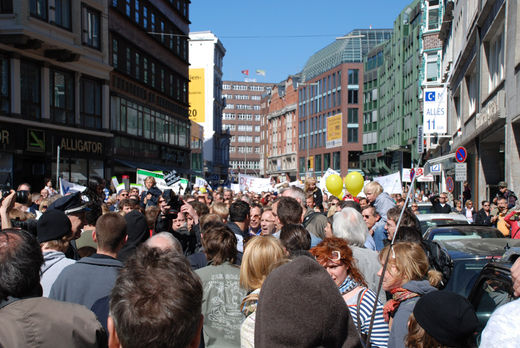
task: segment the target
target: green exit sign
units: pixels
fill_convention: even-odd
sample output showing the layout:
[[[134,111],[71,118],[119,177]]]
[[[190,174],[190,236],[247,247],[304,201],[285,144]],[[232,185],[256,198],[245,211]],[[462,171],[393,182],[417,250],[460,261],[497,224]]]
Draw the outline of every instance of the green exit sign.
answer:
[[[45,152],[45,132],[42,130],[32,129],[28,129],[27,132],[27,150],[30,151],[41,152]]]

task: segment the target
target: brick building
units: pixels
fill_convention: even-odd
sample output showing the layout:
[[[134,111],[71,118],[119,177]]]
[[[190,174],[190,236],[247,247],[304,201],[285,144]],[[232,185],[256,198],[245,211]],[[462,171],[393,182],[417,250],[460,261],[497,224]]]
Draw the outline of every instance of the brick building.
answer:
[[[266,160],[265,171],[265,175],[278,177],[279,181],[284,181],[288,175],[291,181],[296,179],[298,167],[297,159],[298,141],[298,131],[296,127],[298,123],[297,111],[298,95],[297,87],[300,77],[299,75],[288,76],[286,80],[274,86],[270,94],[266,96],[265,100],[266,114],[264,120],[265,124],[264,127],[265,131],[262,136],[266,141],[265,151],[263,153]]]
[[[222,130],[229,130],[231,137],[229,152],[230,174],[232,174],[232,180],[236,178],[236,174],[240,173],[251,175],[260,175],[260,161],[262,157],[260,139],[261,141],[261,107],[262,95],[271,89],[272,83],[245,82],[239,81],[223,81],[223,97],[226,101],[226,105],[223,112],[222,125]]]
[[[363,83],[363,56],[371,49],[377,45],[389,39],[391,35],[391,29],[357,29],[342,38],[336,40],[310,57],[302,72],[302,82],[298,87],[298,165],[300,178],[309,175],[320,176],[330,167],[340,172],[343,177],[351,170],[360,170],[360,157],[362,149],[362,123]]]

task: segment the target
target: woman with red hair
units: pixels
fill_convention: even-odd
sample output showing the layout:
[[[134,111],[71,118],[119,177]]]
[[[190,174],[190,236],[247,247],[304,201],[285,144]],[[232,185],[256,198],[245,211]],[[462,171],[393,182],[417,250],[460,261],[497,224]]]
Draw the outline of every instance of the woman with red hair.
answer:
[[[368,334],[371,316],[375,301],[377,301],[376,311],[370,341],[372,347],[387,347],[387,343],[390,332],[388,325],[385,321],[383,315],[383,306],[377,299],[376,295],[372,290],[368,289],[362,274],[357,267],[350,248],[348,244],[344,239],[335,237],[326,238],[315,247],[310,250],[317,260],[327,271],[338,287],[344,299],[354,321],[363,340]]]

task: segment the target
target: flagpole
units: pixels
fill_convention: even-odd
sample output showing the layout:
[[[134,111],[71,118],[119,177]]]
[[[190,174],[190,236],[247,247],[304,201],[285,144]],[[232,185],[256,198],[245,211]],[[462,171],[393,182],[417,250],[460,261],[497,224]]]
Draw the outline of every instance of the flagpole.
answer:
[[[57,169],[56,174],[56,182],[57,186],[59,184],[60,166],[60,146],[57,146],[57,161],[56,165]]]

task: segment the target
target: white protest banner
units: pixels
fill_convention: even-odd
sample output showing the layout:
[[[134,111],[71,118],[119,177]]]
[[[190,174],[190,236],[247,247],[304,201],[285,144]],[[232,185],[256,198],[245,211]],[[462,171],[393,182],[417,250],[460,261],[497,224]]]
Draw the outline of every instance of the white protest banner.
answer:
[[[142,186],[143,190],[147,190],[144,184],[146,177],[150,176],[155,178],[157,188],[163,191],[167,189],[172,189],[177,195],[181,189],[185,190],[188,183],[188,179],[182,179],[171,186],[167,185],[164,179],[164,175],[162,171],[150,171],[142,169],[137,169],[136,178],[137,184]]]
[[[261,193],[263,191],[267,192],[271,190],[272,186],[269,178],[261,178],[240,174],[239,175],[239,181],[240,191],[248,191],[257,193]]]
[[[114,189],[118,187],[119,185],[119,184],[118,180],[116,176],[114,176],[111,178],[111,182],[114,188]]]
[[[374,180],[383,186],[384,192],[386,192],[389,194],[398,194],[396,193],[402,194],[402,187],[400,178],[400,174],[401,173],[397,172],[396,173],[384,176],[374,178]]]
[[[204,187],[206,185],[208,185],[208,182],[204,179],[200,177],[197,176],[195,179],[195,185],[193,186]]]
[[[239,193],[240,191],[240,185],[238,184],[231,184],[231,187],[230,187],[233,192],[235,193]]]
[[[125,189],[125,185],[126,184],[123,183],[119,184],[116,188],[116,192],[118,195],[120,191],[124,189]]]
[[[72,183],[66,180],[60,178],[60,194],[64,196],[68,194],[79,192],[83,192],[86,188],[87,187],[74,183]]]

